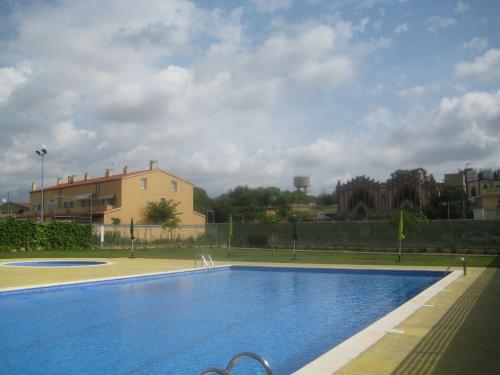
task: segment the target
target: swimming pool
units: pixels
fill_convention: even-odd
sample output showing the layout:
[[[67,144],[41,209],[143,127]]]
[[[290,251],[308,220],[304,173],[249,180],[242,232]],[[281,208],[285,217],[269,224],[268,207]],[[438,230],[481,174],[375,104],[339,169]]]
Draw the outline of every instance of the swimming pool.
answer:
[[[108,262],[100,261],[93,261],[71,260],[63,260],[59,261],[27,261],[13,262],[3,263],[4,266],[19,267],[70,267],[87,266],[91,266],[108,264]]]
[[[276,374],[288,374],[300,368],[400,305],[443,277],[443,272],[255,267],[238,267],[232,266],[208,273],[202,272],[183,273],[4,293],[0,293],[0,333],[0,373],[50,374],[198,374],[207,367],[225,367],[231,357],[242,350],[256,352],[267,358]],[[252,362],[242,361],[236,366],[234,374],[259,374],[262,370]]]

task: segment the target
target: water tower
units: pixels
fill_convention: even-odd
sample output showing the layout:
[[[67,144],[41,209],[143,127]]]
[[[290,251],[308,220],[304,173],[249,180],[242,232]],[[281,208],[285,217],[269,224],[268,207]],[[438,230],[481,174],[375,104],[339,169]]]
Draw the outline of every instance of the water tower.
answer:
[[[294,180],[294,186],[297,190],[301,190],[305,193],[307,193],[307,190],[310,186],[310,176],[295,176],[293,180]]]

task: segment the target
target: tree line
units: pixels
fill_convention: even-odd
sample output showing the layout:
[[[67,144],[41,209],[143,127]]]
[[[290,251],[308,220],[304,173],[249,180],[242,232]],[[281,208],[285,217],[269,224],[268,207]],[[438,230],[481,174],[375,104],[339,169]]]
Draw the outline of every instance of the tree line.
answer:
[[[204,189],[195,186],[194,193],[194,209],[198,212],[208,215],[208,222],[228,222],[230,212],[235,222],[265,222],[268,218],[268,209],[272,209],[276,221],[283,221],[288,219],[295,213],[291,206],[312,204],[321,208],[331,207],[337,203],[335,192],[328,193],[324,192],[316,196],[307,194],[302,191],[294,191],[282,190],[276,187],[261,187],[253,188],[246,186],[238,186],[214,198],[210,198]],[[430,220],[462,219],[464,215],[468,219],[472,218],[472,206],[465,193],[462,189],[448,186],[443,186],[439,191],[432,194],[423,210],[425,217]],[[415,207],[412,211],[417,214],[419,208]]]
[[[282,190],[276,187],[261,187],[253,188],[246,186],[239,186],[214,198],[210,198],[204,189],[195,186],[194,193],[194,209],[198,212],[208,215],[209,222],[228,222],[230,212],[235,222],[246,222],[265,221],[269,211],[272,210],[272,214],[276,219],[280,221],[284,220],[292,214],[290,205],[302,205],[315,204],[321,206],[331,206],[336,203],[335,192],[329,193],[322,193],[317,196],[309,195],[302,191],[294,191]]]

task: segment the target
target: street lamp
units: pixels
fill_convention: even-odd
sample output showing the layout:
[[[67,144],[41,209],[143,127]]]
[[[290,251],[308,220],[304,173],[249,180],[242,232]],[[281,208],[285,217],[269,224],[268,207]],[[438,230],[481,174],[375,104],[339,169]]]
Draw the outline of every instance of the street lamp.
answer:
[[[37,155],[41,157],[41,222],[45,221],[44,220],[44,214],[43,216],[44,208],[44,158],[47,153],[47,151],[44,147],[39,150],[35,151]]]
[[[471,162],[467,162],[465,166],[464,174],[465,180],[465,193],[466,197],[464,198],[463,196],[462,201],[462,214],[464,220],[466,218],[465,209],[465,199],[469,199],[468,185],[467,172],[469,168],[469,165],[473,165],[473,163]]]

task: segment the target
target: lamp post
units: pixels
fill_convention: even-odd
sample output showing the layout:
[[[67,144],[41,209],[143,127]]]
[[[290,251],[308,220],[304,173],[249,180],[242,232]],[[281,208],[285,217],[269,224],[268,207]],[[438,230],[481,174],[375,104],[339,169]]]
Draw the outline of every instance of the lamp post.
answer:
[[[464,198],[463,196],[462,201],[462,216],[464,220],[466,218],[465,209],[465,198],[468,199],[469,199],[468,186],[468,181],[467,176],[468,166],[474,164],[471,162],[467,162],[465,168],[464,172],[465,182],[465,193],[466,197]]]
[[[424,177],[422,169],[419,169],[418,171],[419,185],[419,214],[421,219],[423,215],[422,212],[422,206],[423,202],[422,195],[422,185],[424,178]]]
[[[37,155],[41,157],[41,222],[45,221],[44,220],[44,158],[47,153],[47,152],[46,148],[42,148],[39,150],[35,151]]]

